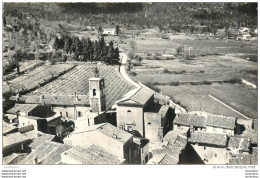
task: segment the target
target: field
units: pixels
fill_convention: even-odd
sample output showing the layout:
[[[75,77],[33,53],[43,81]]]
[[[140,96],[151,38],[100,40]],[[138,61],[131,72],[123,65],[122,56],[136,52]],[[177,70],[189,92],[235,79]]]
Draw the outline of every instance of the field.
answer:
[[[231,116],[242,118],[244,117],[215,100],[208,95],[210,94],[231,107],[248,117],[257,118],[257,90],[240,82],[243,79],[253,84],[257,85],[257,77],[258,69],[256,60],[249,61],[248,58],[257,54],[257,45],[252,42],[241,42],[233,40],[226,41],[224,40],[202,40],[179,38],[181,39],[171,41],[167,40],[163,43],[154,39],[153,45],[151,39],[145,40],[141,44],[141,40],[137,40],[137,46],[140,45],[138,52],[159,52],[163,53],[168,44],[168,51],[172,48],[174,53],[174,45],[178,44],[190,46],[192,50],[196,49],[198,51],[217,53],[222,55],[204,56],[198,56],[191,60],[186,60],[179,57],[172,60],[149,60],[143,55],[144,60],[141,61],[142,66],[134,66],[131,70],[131,77],[135,80],[145,83],[149,83],[159,88],[165,94],[170,96],[176,102],[177,102],[189,111],[203,111],[215,114]],[[171,42],[171,45],[165,42]],[[142,49],[148,49],[147,51]]]
[[[220,85],[216,84],[211,85],[201,85],[197,86],[191,85],[169,86],[158,86],[163,92],[164,94],[168,95],[185,107],[189,111],[203,111],[215,114],[230,116],[241,118],[243,117],[220,103],[212,99],[209,95],[210,94],[248,117],[257,118],[257,91],[246,86],[239,84],[222,84]]]
[[[79,95],[88,95],[88,91],[89,87],[88,83],[88,79],[94,76],[94,66],[89,66],[79,65],[67,73],[61,76],[44,86],[39,88],[36,90],[28,94],[29,95],[53,94],[60,95],[74,95],[75,93]],[[98,68],[100,75],[100,77],[104,77],[105,81],[105,90],[107,106],[111,106],[125,94],[133,88],[133,86],[124,80],[121,76],[118,70],[118,67],[112,66],[99,66]]]
[[[3,82],[3,94],[10,92],[24,91],[28,91],[40,86],[45,83],[49,81],[55,77],[57,77],[63,73],[73,68],[74,66],[75,65],[67,64],[60,64],[56,65],[47,65],[41,66],[39,67],[34,70],[24,74],[12,80],[8,81],[8,85],[7,82]]]
[[[189,60],[189,61],[181,59],[169,60],[143,60],[142,63],[143,66],[139,67],[139,66],[133,68],[133,70],[137,75],[134,79],[138,81],[139,80],[145,83],[149,82],[154,83],[166,84],[172,82],[201,82],[205,81],[212,82],[222,82],[229,81],[235,79],[239,80],[244,79],[252,83],[257,84],[257,67],[254,62],[244,60],[236,57],[228,56],[214,56],[210,57],[202,57],[195,60]],[[159,67],[167,70],[167,72],[160,74],[152,74],[154,70],[159,68],[154,67]],[[146,71],[144,74],[141,69],[145,67]],[[147,71],[150,67],[151,74],[147,74]]]

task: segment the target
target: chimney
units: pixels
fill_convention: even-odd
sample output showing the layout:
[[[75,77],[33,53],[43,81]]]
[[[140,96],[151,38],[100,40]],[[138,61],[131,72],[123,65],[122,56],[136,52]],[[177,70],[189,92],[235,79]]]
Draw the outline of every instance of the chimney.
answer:
[[[34,160],[36,165],[37,163],[38,165],[38,159],[36,158]]]
[[[75,93],[75,102],[78,102],[78,98],[76,92]]]

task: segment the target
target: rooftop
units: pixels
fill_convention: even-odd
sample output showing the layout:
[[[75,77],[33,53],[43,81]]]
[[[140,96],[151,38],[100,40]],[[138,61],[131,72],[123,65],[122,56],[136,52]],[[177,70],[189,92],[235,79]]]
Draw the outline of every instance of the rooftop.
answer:
[[[29,147],[34,149],[41,145],[43,142],[47,141],[51,141],[55,136],[56,135],[52,135],[43,133],[40,135],[38,135],[38,137],[33,139],[32,143],[29,145]]]
[[[3,124],[2,126],[3,132],[3,134],[8,134],[6,133],[11,132],[17,130],[18,130],[16,126],[15,127],[13,123],[7,123],[3,121],[2,120]]]
[[[27,157],[20,162],[20,164],[36,164],[35,161],[36,158],[38,162],[38,164],[40,164],[44,163],[44,159],[48,159],[51,154],[53,153],[55,154],[60,146],[64,146],[62,144],[50,141],[44,141],[40,143],[39,146],[37,146],[35,150],[30,153]]]
[[[208,115],[207,119],[206,120],[206,125],[211,126],[219,127],[221,128],[234,129],[236,121],[236,118],[232,117],[228,117],[215,115]]]
[[[25,101],[27,103],[47,104],[56,105],[89,105],[89,96],[87,95],[76,95],[78,96],[72,95],[43,95],[35,96],[37,95],[31,96],[27,96],[27,95],[22,97]]]
[[[78,134],[86,132],[97,131],[103,134],[107,135],[107,136],[119,141],[119,142],[124,143],[128,141],[129,139],[133,137],[133,135],[125,131],[114,126],[109,123],[102,123],[104,124],[99,124],[91,126],[84,128],[84,130],[77,130],[71,133],[71,135],[76,134]]]
[[[143,85],[139,89],[130,91],[129,93],[130,93],[127,97],[123,97],[125,98],[121,100],[117,103],[120,104],[139,105],[143,105],[147,103],[147,101],[156,93],[153,90]]]
[[[22,134],[18,132],[15,133],[9,134],[8,134],[5,136],[3,136],[3,147],[11,146],[11,145],[24,142],[26,141],[30,141],[30,139]]]
[[[178,164],[179,160],[177,159],[175,159],[167,154],[163,157],[163,158],[159,163],[159,164],[164,165],[173,165]]]
[[[102,125],[96,129],[98,131],[102,133],[119,141],[122,143],[124,143],[128,141],[129,139],[133,137],[133,135],[125,131],[114,126],[109,123],[106,123]]]
[[[194,143],[204,144],[211,145],[220,146],[225,147],[227,144],[227,138],[226,134],[221,134],[205,132],[193,132],[192,134],[191,132],[191,137],[189,138],[188,139],[189,142]]]
[[[192,114],[188,114],[184,113],[183,114],[179,114],[176,118],[175,117],[174,124],[178,124],[188,126],[192,125],[196,127],[207,127],[205,126],[205,122],[206,118],[203,116],[196,115]]]
[[[236,120],[236,118],[232,117],[221,116],[217,115],[209,115],[205,116],[190,114],[185,113],[183,114],[179,114],[178,117],[175,118],[174,123],[177,124],[188,126],[192,125],[196,127],[201,127],[212,126],[222,128],[230,129],[234,129]]]
[[[249,151],[250,144],[250,140],[247,138],[243,137],[231,136],[229,139],[228,143],[228,147],[231,148],[235,149],[233,148],[235,148],[242,151]]]
[[[29,112],[36,108],[38,105],[36,104],[20,104],[16,103],[14,107],[7,111],[7,113],[14,114],[16,114],[18,112]]]
[[[86,148],[85,148],[78,146],[74,147],[70,149],[65,152],[64,153],[65,156],[70,158],[70,160],[74,160],[76,164],[120,164],[124,162],[124,159],[119,158],[116,156],[106,151],[102,148],[98,146],[94,145],[92,145]]]

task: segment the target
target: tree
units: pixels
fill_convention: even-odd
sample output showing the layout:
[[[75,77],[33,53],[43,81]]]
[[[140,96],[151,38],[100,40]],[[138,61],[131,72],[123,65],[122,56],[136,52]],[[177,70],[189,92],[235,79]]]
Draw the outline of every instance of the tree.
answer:
[[[176,49],[176,53],[178,54],[179,57],[179,53],[180,54],[182,50],[182,46],[178,46]]]
[[[117,24],[115,29],[116,31],[116,35],[118,36],[120,31],[119,26]]]
[[[101,36],[103,34],[103,30],[101,26],[99,26],[98,31],[98,32]]]
[[[65,42],[63,50],[67,53],[69,53],[71,48],[72,43],[72,39],[68,36],[65,38]]]

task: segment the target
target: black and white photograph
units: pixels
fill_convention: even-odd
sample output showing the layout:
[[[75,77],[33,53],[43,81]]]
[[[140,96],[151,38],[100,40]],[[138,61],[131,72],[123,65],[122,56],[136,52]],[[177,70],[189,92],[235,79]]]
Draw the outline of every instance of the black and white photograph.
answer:
[[[65,169],[72,165],[153,165],[152,169],[160,165],[198,165],[202,167],[208,165],[245,165],[249,166],[258,165],[258,2],[65,2],[2,2],[2,161],[1,165],[30,165],[33,170],[35,165],[58,165]]]

